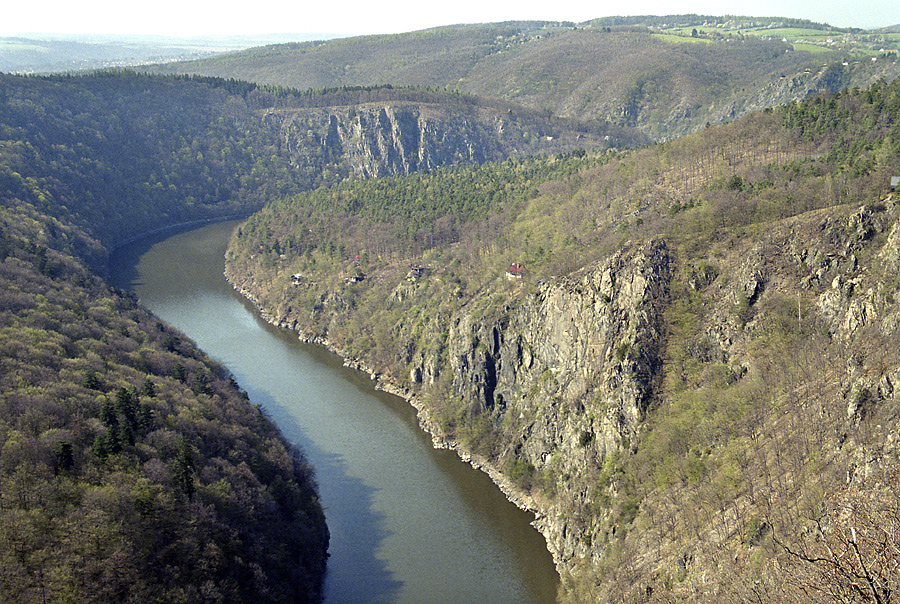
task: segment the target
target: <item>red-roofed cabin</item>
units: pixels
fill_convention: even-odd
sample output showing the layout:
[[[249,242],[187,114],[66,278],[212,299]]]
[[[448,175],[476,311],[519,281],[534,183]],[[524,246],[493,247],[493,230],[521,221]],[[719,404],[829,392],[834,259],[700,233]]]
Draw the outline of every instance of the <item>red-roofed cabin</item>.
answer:
[[[521,264],[517,263],[512,263],[509,267],[507,271],[507,279],[517,279],[522,277],[524,268]]]

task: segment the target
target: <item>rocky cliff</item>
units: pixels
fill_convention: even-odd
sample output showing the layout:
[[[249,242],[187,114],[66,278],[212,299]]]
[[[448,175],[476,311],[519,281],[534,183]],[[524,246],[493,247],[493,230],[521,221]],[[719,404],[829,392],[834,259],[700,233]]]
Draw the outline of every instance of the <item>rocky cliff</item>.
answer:
[[[507,304],[498,317],[480,321],[465,311],[451,318],[446,369],[452,374],[453,392],[470,407],[469,412],[487,417],[500,437],[493,455],[495,464],[513,468],[513,477],[523,485],[553,477],[553,484],[544,485],[557,496],[541,508],[538,522],[558,562],[589,555],[590,520],[583,511],[589,508],[596,494],[589,484],[571,477],[603,467],[603,460],[627,448],[639,430],[659,377],[663,336],[662,316],[670,277],[669,254],[665,241],[655,241],[618,253],[575,274],[550,281],[515,304]]]
[[[428,171],[443,166],[501,160],[509,156],[562,152],[578,148],[631,146],[644,140],[621,129],[607,132],[549,118],[545,115],[504,106],[484,106],[452,100],[444,103],[388,101],[321,108],[271,110],[265,115],[269,127],[277,131],[296,168],[305,171],[317,166],[343,177],[369,178]]]
[[[348,350],[347,326],[353,323],[351,304],[339,292],[321,293],[313,322],[305,309],[256,296],[267,287],[230,270],[231,280],[259,304],[273,323],[298,330],[303,338],[325,344],[346,357],[349,364],[370,373],[381,387],[411,400],[438,446],[455,448],[463,458],[488,472],[514,502],[533,512],[573,600],[620,599],[637,590],[666,588],[669,593],[714,599],[734,590],[781,589],[775,569],[765,580],[742,574],[763,549],[762,538],[722,558],[760,518],[813,488],[837,489],[848,475],[869,476],[883,466],[884,446],[890,444],[900,363],[886,350],[897,329],[895,268],[900,262],[900,230],[893,205],[813,212],[777,223],[760,237],[734,236],[702,254],[659,238],[631,244],[575,272],[527,286],[511,274],[462,304],[431,298],[438,275],[400,281],[386,304],[395,321],[388,326],[391,349],[375,346],[362,357]],[[627,568],[632,581],[605,575]],[[691,578],[692,571],[715,579]],[[367,279],[397,278],[372,274]]]

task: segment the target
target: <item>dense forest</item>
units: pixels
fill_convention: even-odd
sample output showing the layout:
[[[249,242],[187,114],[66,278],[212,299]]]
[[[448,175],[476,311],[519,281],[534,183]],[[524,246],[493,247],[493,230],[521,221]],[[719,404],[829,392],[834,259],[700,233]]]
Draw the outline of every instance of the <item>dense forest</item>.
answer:
[[[0,273],[2,329],[0,361],[0,551],[0,598],[5,602],[318,602],[328,538],[311,468],[258,407],[251,405],[225,369],[204,356],[191,342],[144,311],[131,295],[113,290],[72,258],[36,243],[34,236],[5,221],[2,228]]]
[[[0,102],[0,279],[2,327],[0,362],[0,599],[6,602],[319,602],[329,536],[311,468],[258,407],[251,404],[225,369],[208,358],[182,335],[151,316],[131,294],[112,289],[90,270],[102,270],[111,246],[168,224],[251,211],[264,195],[237,200],[230,187],[240,187],[228,164],[235,137],[239,112],[222,113],[222,92],[210,87],[126,75],[91,78],[26,79],[3,76]]]
[[[333,187],[267,205],[236,232],[228,253],[228,275],[276,323],[328,344],[415,401],[436,437],[459,446],[501,474],[497,480],[544,512],[545,534],[563,573],[567,599],[574,601],[822,601],[875,601],[897,585],[891,528],[896,521],[896,384],[900,363],[890,344],[897,318],[897,207],[887,185],[900,168],[900,80],[797,102],[654,147],[620,154],[567,154]],[[660,292],[639,302],[633,296],[655,282]]]

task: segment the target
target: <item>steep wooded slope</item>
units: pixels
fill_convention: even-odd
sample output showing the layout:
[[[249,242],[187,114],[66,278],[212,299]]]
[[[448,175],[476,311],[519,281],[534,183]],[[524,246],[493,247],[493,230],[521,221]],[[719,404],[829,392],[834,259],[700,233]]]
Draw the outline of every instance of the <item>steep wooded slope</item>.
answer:
[[[332,91],[326,95],[263,89],[241,82],[151,77],[125,72],[79,77],[28,78],[0,75],[0,451],[0,600],[12,602],[56,601],[109,602],[309,602],[319,600],[328,538],[310,469],[266,417],[243,396],[226,371],[208,359],[185,338],[151,317],[131,296],[111,289],[90,271],[104,272],[109,251],[116,245],[169,226],[251,212],[265,201],[350,178],[407,173],[588,144],[608,148],[625,129],[586,128],[512,106],[449,94],[383,90]]]
[[[222,113],[214,107],[215,90],[132,77],[85,80],[29,80],[3,77],[0,87],[0,471],[0,598],[5,602],[175,602],[222,601],[315,602],[320,600],[329,537],[311,469],[258,407],[252,406],[228,374],[183,336],[155,319],[128,294],[112,289],[87,267],[103,268],[110,245],[168,224],[254,208],[253,199],[236,201],[215,188],[229,186],[221,164],[199,156],[229,136],[205,131]],[[195,180],[176,170],[171,153],[193,148]]]
[[[572,601],[754,600],[817,601],[816,589],[852,589],[838,574],[803,561],[820,556],[813,535],[835,540],[848,525],[841,507],[864,500],[889,510],[897,434],[896,380],[900,378],[900,360],[890,342],[896,336],[898,208],[887,194],[888,177],[900,168],[900,84],[893,82],[769,111],[622,157],[569,155],[391,181],[340,188],[268,206],[241,226],[228,252],[228,275],[274,322],[330,346],[418,406],[423,424],[442,442],[488,469],[514,500],[536,512]],[[885,581],[898,581],[886,566]]]
[[[500,159],[512,154],[532,154],[585,146],[635,145],[645,140],[626,129],[586,127],[500,103],[490,104],[449,94],[385,90],[334,91],[329,94],[296,94],[289,90],[264,91],[251,84],[213,80],[196,81],[148,77],[126,72],[80,77],[28,78],[0,75],[0,182],[10,194],[28,202],[38,210],[94,235],[107,247],[167,225],[247,212],[261,206],[263,202],[352,177],[414,172],[439,166]],[[105,260],[91,250],[72,250],[98,268]]]
[[[712,123],[726,122],[746,113],[798,100],[818,91],[833,92],[848,86],[867,86],[880,77],[893,79],[900,69],[892,57],[873,62],[839,52],[813,53],[795,50],[786,41],[742,35],[694,38],[657,35],[638,23],[611,27],[600,22],[580,25],[537,22],[516,22],[440,28],[390,36],[373,36],[318,43],[266,47],[203,61],[165,65],[154,69],[160,72],[212,75],[303,89],[353,85],[379,85],[426,86],[460,91],[487,97],[498,97],[560,116],[585,120],[600,120],[636,127],[657,140],[670,139]]]
[[[48,247],[33,217],[4,212],[0,226],[0,459],[0,599],[9,603],[54,602],[319,602],[329,537],[311,469],[258,407],[251,405],[224,368],[207,358],[182,335],[157,321],[130,296],[113,290],[74,259]]]

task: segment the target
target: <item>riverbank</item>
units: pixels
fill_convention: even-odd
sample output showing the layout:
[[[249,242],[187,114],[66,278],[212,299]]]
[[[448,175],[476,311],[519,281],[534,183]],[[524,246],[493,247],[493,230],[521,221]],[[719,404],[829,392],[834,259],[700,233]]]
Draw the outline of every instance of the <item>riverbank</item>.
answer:
[[[375,371],[362,360],[351,355],[336,345],[327,338],[297,329],[295,325],[279,319],[265,309],[251,292],[238,286],[226,271],[225,278],[234,290],[251,303],[263,320],[276,327],[294,332],[300,341],[322,347],[341,358],[344,366],[367,374],[374,383],[375,389],[394,395],[404,400],[416,410],[419,426],[431,437],[433,448],[451,450],[465,463],[486,474],[499,489],[506,499],[520,509],[534,515],[534,520],[530,523],[542,536],[546,546],[553,559],[557,574],[562,574],[564,566],[560,553],[553,548],[547,514],[543,512],[538,502],[528,493],[522,490],[504,475],[500,469],[488,459],[468,451],[459,441],[446,437],[430,415],[428,409],[419,396],[398,384],[391,376]]]
[[[420,429],[415,409],[396,397],[374,389],[369,377],[343,366],[342,360],[321,346],[302,343],[294,333],[273,326],[222,277],[225,246],[235,227],[233,223],[206,226],[127,253],[131,264],[116,273],[161,320],[181,331],[229,370],[251,401],[281,428],[289,441],[302,450],[315,472],[331,536],[324,604],[355,602],[394,604],[489,602],[500,604],[555,604],[560,579],[542,535],[530,525],[534,517],[509,502],[484,472],[478,472],[449,451],[435,449],[429,436]]]

